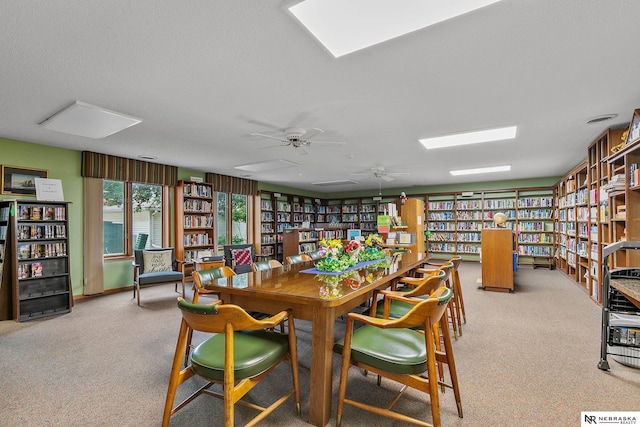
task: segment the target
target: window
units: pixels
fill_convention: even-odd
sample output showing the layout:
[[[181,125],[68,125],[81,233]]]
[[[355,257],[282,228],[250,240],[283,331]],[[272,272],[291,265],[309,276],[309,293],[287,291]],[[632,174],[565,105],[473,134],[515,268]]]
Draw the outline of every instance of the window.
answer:
[[[247,222],[248,212],[248,197],[245,195],[237,194],[217,193],[217,219],[216,230],[218,249],[218,253],[222,255],[222,246],[228,244],[237,244],[248,243],[248,238],[247,234],[248,230]]]
[[[161,185],[144,184],[118,181],[103,180],[103,230],[104,238],[103,255],[108,256],[132,256],[133,250],[163,246],[163,232],[163,209],[166,209],[166,193]]]

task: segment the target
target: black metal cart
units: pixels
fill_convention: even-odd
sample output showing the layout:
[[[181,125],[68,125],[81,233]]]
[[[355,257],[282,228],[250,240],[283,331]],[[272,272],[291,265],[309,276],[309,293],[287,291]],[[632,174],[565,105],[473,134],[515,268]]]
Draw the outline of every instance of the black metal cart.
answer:
[[[640,330],[634,326],[628,327],[619,324],[612,326],[610,317],[612,313],[630,314],[640,316],[640,309],[609,283],[611,279],[640,279],[640,266],[610,270],[608,266],[609,256],[619,250],[640,250],[640,242],[628,242],[624,241],[614,243],[603,248],[603,279],[602,321],[601,342],[601,358],[597,368],[608,371],[610,367],[607,359],[607,354],[629,358],[640,359],[640,357],[613,353],[609,352],[609,346],[636,348],[640,351]]]

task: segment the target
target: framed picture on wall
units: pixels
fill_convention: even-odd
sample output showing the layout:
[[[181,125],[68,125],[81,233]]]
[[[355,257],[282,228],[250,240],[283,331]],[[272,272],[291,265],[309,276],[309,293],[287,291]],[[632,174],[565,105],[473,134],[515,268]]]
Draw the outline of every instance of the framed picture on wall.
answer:
[[[12,166],[2,165],[1,170],[1,176],[2,184],[1,193],[7,195],[17,195],[36,196],[36,185],[35,178],[48,178],[48,171],[46,170],[27,168]]]

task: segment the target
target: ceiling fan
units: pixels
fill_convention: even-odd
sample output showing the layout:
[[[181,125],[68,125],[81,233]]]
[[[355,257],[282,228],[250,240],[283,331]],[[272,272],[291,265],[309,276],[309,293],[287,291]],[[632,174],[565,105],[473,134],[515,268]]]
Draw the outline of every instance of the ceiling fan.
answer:
[[[384,167],[372,167],[368,173],[355,173],[350,175],[359,176],[365,176],[364,180],[365,179],[377,179],[379,184],[379,195],[381,195],[382,180],[389,182],[394,180],[393,176],[404,176],[409,175],[409,173],[403,172],[387,172]]]
[[[295,148],[300,148],[306,153],[305,147],[309,147],[312,145],[344,145],[346,142],[317,141],[310,139],[319,134],[324,133],[323,129],[315,128],[308,130],[303,128],[295,127],[280,129],[281,135],[272,135],[261,133],[251,133],[250,135],[276,140],[281,142],[280,146],[291,146]],[[273,147],[264,147],[268,149]]]
[[[404,176],[409,175],[409,173],[403,172],[387,172],[384,167],[375,167],[370,169],[369,173],[355,173],[350,175],[359,176],[365,176],[364,180],[365,179],[377,179],[387,181],[393,181],[395,176]]]

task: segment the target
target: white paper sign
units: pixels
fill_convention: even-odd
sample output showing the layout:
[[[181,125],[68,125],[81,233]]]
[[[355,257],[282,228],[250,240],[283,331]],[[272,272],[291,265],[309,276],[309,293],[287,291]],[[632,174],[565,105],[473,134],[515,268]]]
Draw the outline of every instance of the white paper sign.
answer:
[[[64,201],[63,191],[62,184],[60,179],[55,179],[39,178],[35,177],[36,197],[37,201]]]

